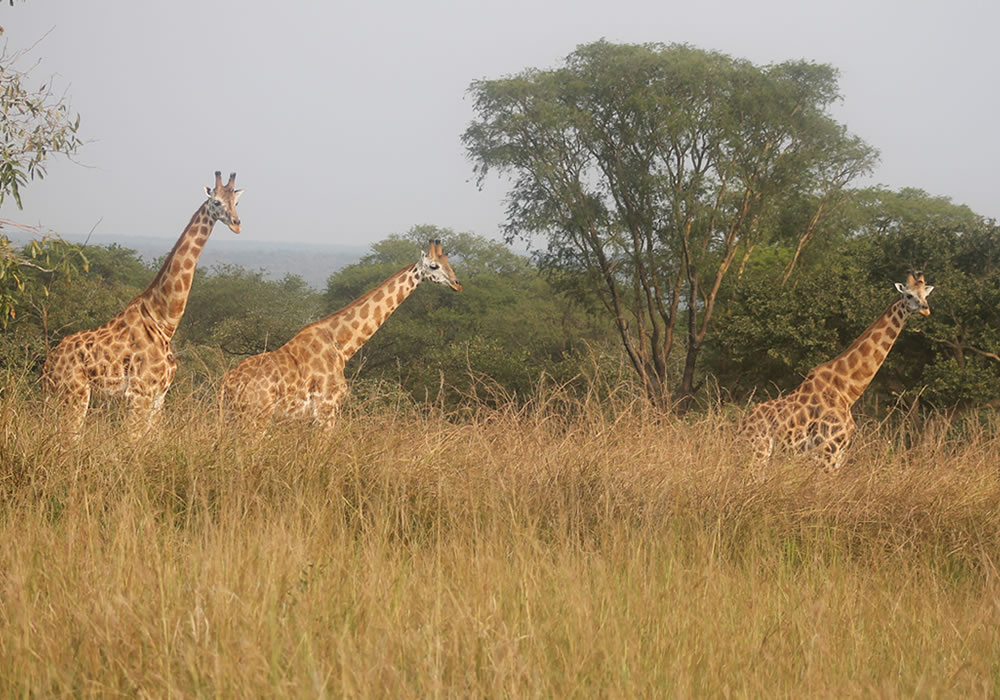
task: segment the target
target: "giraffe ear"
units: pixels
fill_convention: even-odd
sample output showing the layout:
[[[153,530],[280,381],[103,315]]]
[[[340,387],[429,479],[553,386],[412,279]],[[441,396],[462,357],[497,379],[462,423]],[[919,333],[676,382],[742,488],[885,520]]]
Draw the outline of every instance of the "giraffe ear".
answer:
[[[900,294],[905,294],[907,290],[905,286],[901,283],[895,282],[895,287]]]
[[[233,192],[233,200],[234,206],[238,201],[244,190],[242,189],[238,189]]]
[[[212,188],[205,186],[204,191],[205,189],[205,194],[210,198],[214,196],[214,194]]]
[[[927,285],[924,290],[925,294],[925,296],[930,294],[932,292],[935,287],[932,285]]]

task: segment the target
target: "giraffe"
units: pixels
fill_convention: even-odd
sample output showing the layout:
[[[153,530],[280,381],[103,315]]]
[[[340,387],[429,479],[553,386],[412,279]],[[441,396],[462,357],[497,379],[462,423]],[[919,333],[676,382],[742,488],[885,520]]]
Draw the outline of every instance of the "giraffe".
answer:
[[[333,428],[337,411],[348,392],[344,371],[346,362],[363,346],[402,302],[426,279],[459,291],[463,289],[443,252],[440,240],[432,240],[418,261],[402,269],[348,305],[328,316],[306,326],[285,344],[275,350],[248,357],[223,377],[220,395],[220,408],[224,414],[237,414],[248,419],[261,430],[274,417],[305,417],[329,430]]]
[[[840,355],[810,371],[800,386],[787,395],[756,405],[740,424],[737,432],[748,440],[752,448],[754,464],[759,467],[767,462],[776,444],[804,452],[810,451],[827,473],[838,471],[855,430],[851,407],[863,393],[884,361],[911,313],[918,312],[926,317],[931,314],[926,298],[935,287],[925,284],[923,273],[908,273],[906,284],[894,283],[902,297],[894,302]]]
[[[84,424],[92,393],[126,397],[128,411],[126,423],[130,436],[139,436],[153,427],[177,367],[171,347],[171,339],[184,313],[198,259],[216,221],[222,220],[234,233],[241,233],[241,223],[235,207],[243,190],[234,190],[235,173],[231,174],[227,185],[222,185],[221,172],[215,171],[215,188],[204,187],[208,198],[196,211],[148,288],[128,304],[125,309],[102,326],[68,335],[49,353],[43,368],[43,384],[48,396],[58,400],[66,411],[70,432],[78,437]]]

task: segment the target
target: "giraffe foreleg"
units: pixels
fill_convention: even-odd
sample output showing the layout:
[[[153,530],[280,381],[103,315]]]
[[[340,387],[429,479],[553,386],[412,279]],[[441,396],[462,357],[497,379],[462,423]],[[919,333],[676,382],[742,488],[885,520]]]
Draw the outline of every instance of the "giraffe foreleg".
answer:
[[[126,395],[127,403],[126,432],[130,439],[140,438],[148,433],[154,428],[163,400],[163,395],[156,396],[140,391],[128,391]]]
[[[814,444],[813,448],[808,453],[811,459],[827,474],[832,474],[838,471],[843,462],[845,456],[846,438],[845,433],[840,427],[835,427],[827,433],[821,436]]]
[[[58,421],[67,432],[76,439],[80,438],[89,408],[92,389],[83,372],[74,372],[70,378],[57,379],[53,374],[48,372],[48,362],[43,373],[43,385],[46,403],[54,407],[58,415]]]
[[[751,453],[753,462],[755,466],[761,467],[765,465],[769,462],[774,450],[775,441],[773,437],[765,433],[759,433],[752,438],[751,443]]]
[[[173,375],[173,371],[168,371],[167,375],[160,381],[145,381],[133,376],[127,381],[125,395],[127,403],[126,432],[132,439],[144,436],[158,427],[160,417],[166,394]]]
[[[769,461],[774,450],[775,440],[770,426],[761,410],[756,409],[743,420],[738,428],[737,433],[745,442],[749,450],[750,456],[749,472],[759,483],[765,480],[765,468]]]
[[[829,451],[824,466],[824,470],[828,473],[836,473],[842,465],[846,457],[847,449],[851,443],[856,427],[852,417],[848,415],[848,419],[843,425],[841,430],[831,435]]]
[[[349,393],[349,389],[345,379],[341,373],[340,377],[335,377],[315,410],[316,422],[320,424],[325,432],[330,432],[334,429],[340,408]]]
[[[65,414],[65,426],[70,435],[77,440],[81,437],[89,408],[91,393],[91,386],[87,384],[80,389],[59,396],[57,400]]]

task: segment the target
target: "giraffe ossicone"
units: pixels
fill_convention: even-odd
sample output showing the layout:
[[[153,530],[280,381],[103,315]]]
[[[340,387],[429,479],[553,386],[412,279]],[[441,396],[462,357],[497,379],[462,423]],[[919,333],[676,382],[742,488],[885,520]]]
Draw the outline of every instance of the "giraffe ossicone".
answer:
[[[345,364],[372,336],[403,301],[425,280],[448,286],[457,291],[463,290],[438,240],[432,240],[418,261],[402,269],[345,307],[304,327],[289,341],[275,350],[248,357],[224,376],[220,393],[220,407],[224,415],[246,418],[262,430],[273,417],[308,418],[330,430],[334,426],[338,409],[349,392],[344,373]]]
[[[751,444],[755,467],[760,468],[767,462],[776,447],[783,447],[802,452],[810,452],[822,465],[826,472],[838,470],[855,431],[851,408],[865,390],[885,360],[910,314],[917,312],[925,316],[930,315],[927,297],[935,287],[926,284],[922,273],[908,273],[906,283],[894,283],[902,296],[894,302],[840,355],[810,371],[799,387],[784,396],[757,404],[741,422],[737,432]]]
[[[101,326],[67,336],[49,353],[43,368],[43,386],[48,397],[57,401],[68,419],[68,428],[75,436],[80,434],[93,393],[124,397],[127,401],[129,433],[136,437],[152,428],[177,369],[170,342],[185,310],[197,262],[216,221],[222,221],[235,233],[241,233],[241,222],[235,208],[242,191],[234,189],[236,174],[232,173],[227,184],[223,185],[220,171],[215,171],[215,188],[205,187],[207,199],[193,215],[149,287],[127,305],[123,311]]]

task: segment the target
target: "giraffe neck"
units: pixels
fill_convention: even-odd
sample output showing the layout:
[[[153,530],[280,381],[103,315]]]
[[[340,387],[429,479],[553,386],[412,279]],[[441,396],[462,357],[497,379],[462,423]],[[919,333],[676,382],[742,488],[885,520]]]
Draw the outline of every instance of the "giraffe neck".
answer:
[[[196,265],[202,251],[210,235],[215,221],[210,212],[207,200],[194,214],[151,284],[138,299],[144,306],[149,315],[157,321],[169,337],[173,335],[183,315],[191,288]]]
[[[829,362],[817,368],[821,377],[823,369],[830,369],[841,381],[835,383],[852,405],[862,395],[884,362],[888,354],[901,332],[908,315],[904,300],[900,299],[889,306],[845,351]]]
[[[347,306],[316,323],[317,326],[326,326],[330,328],[346,360],[353,356],[374,334],[399,305],[415,290],[421,280],[416,262],[402,269],[388,278],[375,288],[363,295]]]

